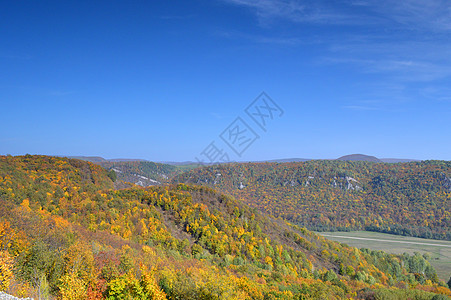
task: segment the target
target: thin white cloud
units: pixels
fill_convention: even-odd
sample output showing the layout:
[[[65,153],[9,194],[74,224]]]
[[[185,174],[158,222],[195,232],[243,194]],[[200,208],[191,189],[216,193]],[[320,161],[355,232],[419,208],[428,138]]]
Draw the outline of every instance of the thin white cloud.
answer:
[[[0,58],[10,59],[27,60],[33,59],[31,55],[24,54],[26,55],[16,54],[6,54],[0,53]]]
[[[388,20],[393,21],[406,28],[423,31],[425,30],[442,31],[447,31],[451,30],[451,2],[448,0],[405,0],[401,1],[391,0],[381,0],[379,1],[362,1],[358,2],[358,5],[365,7],[371,12],[380,14],[380,16]]]
[[[181,20],[190,19],[196,17],[196,15],[192,14],[188,15],[165,15],[160,17],[161,19],[166,20]]]
[[[253,40],[258,43],[267,44],[271,44],[288,45],[298,45],[304,42],[297,38],[287,38],[269,37],[265,37],[261,36],[259,37],[254,37]]]
[[[330,47],[330,56],[323,58],[323,63],[356,65],[362,73],[378,73],[385,74],[391,78],[403,81],[431,81],[451,77],[451,42],[436,40],[419,41],[397,40],[393,37],[388,41],[368,38],[354,39],[348,41],[344,40],[334,43]]]
[[[451,78],[451,0],[343,0],[339,1],[309,0],[220,0],[226,3],[249,9],[255,14],[260,24],[272,27],[267,36],[260,35],[247,38],[256,43],[278,43],[282,45],[291,45],[304,46],[312,37],[300,40],[297,29],[300,25],[319,25],[332,28],[329,33],[319,32],[316,48],[320,49],[323,54],[311,58],[324,65],[347,65],[353,72],[368,75],[368,79],[380,85],[380,88],[373,88],[379,93],[365,95],[364,98],[386,99],[396,103],[405,103],[417,98],[449,101],[451,93],[443,87],[448,85]],[[354,110],[376,110],[389,107],[390,103],[370,104],[364,103],[357,99],[352,99],[342,108]],[[284,36],[277,35],[278,21],[292,22],[292,31],[283,30]],[[336,29],[337,25],[351,25],[344,30]],[[385,85],[392,85],[402,88],[394,90]],[[286,32],[291,32],[292,36],[287,36]],[[364,79],[362,84],[369,84]],[[420,90],[427,85],[428,89]]]
[[[391,79],[393,79],[408,82],[423,81],[421,82],[432,81],[444,78],[451,76],[451,69],[446,65],[425,61],[399,60],[394,60],[381,58],[372,60],[368,59],[342,58],[329,57],[324,59],[325,63],[353,65],[357,66],[360,72],[367,73],[379,73],[387,75]]]
[[[420,89],[420,94],[426,98],[444,102],[451,102],[451,88],[440,86],[432,85]]]
[[[248,41],[252,43],[263,44],[268,44],[290,46],[294,46],[304,44],[310,44],[317,43],[317,41],[308,40],[308,41],[295,37],[271,36],[257,35],[247,34],[242,32],[234,31],[226,31],[216,31],[213,33],[214,35],[229,39],[239,39],[244,41]]]
[[[261,24],[267,25],[274,19],[281,19],[299,23],[340,24],[353,24],[364,21],[358,16],[343,13],[324,3],[324,1],[318,1],[274,0],[223,0],[224,2],[248,8],[255,12]]]
[[[355,111],[372,111],[379,110],[379,108],[370,106],[358,105],[345,105],[347,106],[343,106],[342,108]]]
[[[266,25],[274,19],[281,19],[299,23],[336,24],[373,25],[380,25],[391,26],[395,24],[406,29],[420,30],[451,31],[451,1],[447,0],[378,0],[366,1],[344,0],[335,2],[320,0],[315,1],[309,0],[222,0],[223,2],[248,8],[254,12],[258,18],[260,22]],[[355,13],[355,8],[359,9],[359,14]]]
[[[70,91],[53,90],[48,93],[51,96],[59,97],[68,95],[73,94],[73,93],[74,92]]]

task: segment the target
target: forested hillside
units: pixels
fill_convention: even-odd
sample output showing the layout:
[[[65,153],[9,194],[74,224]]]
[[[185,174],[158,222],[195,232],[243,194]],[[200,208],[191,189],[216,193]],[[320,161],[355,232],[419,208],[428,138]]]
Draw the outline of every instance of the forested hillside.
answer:
[[[391,255],[378,251],[360,250],[325,239],[305,229],[265,215],[241,202],[207,187],[180,184],[144,188],[136,186],[116,191],[108,172],[94,164],[71,159],[40,156],[6,157],[0,155],[0,289],[14,295],[64,299],[331,299],[389,297],[396,299],[441,299],[451,293],[444,283],[438,281],[435,271],[424,256]]]
[[[172,165],[143,161],[126,161],[118,162],[107,161],[98,163],[103,167],[115,172],[118,180],[129,182],[142,186],[146,186],[155,185],[168,182],[170,177],[171,178],[182,171],[177,167]]]
[[[125,185],[121,182],[132,183],[144,187],[168,183],[172,177],[194,168],[198,165],[192,164],[174,165],[141,160],[125,159],[113,159],[107,160],[100,157],[85,157],[81,156],[76,158],[97,164],[110,171],[112,176],[119,182],[117,186],[124,187]]]
[[[90,162],[97,164],[111,172],[112,179],[119,181],[118,187],[122,187],[126,186],[122,182],[135,184],[143,187],[168,183],[170,178],[187,170],[194,168],[194,165],[189,165],[177,166],[168,164],[152,162],[138,159],[106,159],[96,156],[76,156],[67,158],[73,159],[77,159]]]
[[[310,161],[294,163],[243,163],[212,166],[193,170],[175,177],[172,181],[206,185],[230,194],[255,208],[312,230],[326,231],[343,230],[367,230],[420,237],[451,240],[451,161],[430,161],[393,164],[356,161]]]

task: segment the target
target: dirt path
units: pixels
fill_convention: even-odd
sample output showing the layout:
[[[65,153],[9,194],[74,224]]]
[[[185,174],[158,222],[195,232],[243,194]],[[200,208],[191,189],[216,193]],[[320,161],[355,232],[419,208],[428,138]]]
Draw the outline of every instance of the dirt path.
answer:
[[[442,247],[451,248],[451,245],[438,244],[430,243],[424,243],[407,241],[403,241],[386,239],[378,239],[370,238],[354,237],[344,236],[334,235],[322,234],[323,236],[328,237],[341,238],[350,239],[363,240],[376,241],[383,242],[396,243],[411,244],[422,245],[431,246]]]

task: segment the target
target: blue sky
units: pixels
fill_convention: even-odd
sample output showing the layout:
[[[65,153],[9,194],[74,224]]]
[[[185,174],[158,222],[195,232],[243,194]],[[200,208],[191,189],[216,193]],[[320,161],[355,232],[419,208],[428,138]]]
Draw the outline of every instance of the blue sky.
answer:
[[[229,153],[232,160],[258,160],[293,157],[314,158],[335,158],[346,154],[361,153],[383,157],[451,160],[451,2],[443,0],[317,1],[274,0],[134,1],[3,1],[0,6],[0,154],[96,155],[108,158],[126,157],[163,161],[193,160],[213,141],[217,147]],[[233,154],[219,136],[236,118],[240,117],[260,136],[240,157]],[[269,121],[265,133],[243,111],[264,90],[285,112]]]

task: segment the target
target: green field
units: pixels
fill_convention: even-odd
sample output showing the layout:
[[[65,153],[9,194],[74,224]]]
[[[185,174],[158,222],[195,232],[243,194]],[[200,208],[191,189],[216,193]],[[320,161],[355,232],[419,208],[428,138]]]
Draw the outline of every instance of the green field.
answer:
[[[329,239],[347,244],[347,245],[359,248],[367,248],[375,250],[382,250],[391,253],[399,254],[406,253],[413,254],[414,252],[425,253],[429,253],[431,257],[431,263],[437,271],[439,278],[447,282],[451,275],[451,241],[435,240],[418,238],[401,236],[381,233],[364,231],[353,231],[351,232],[316,232],[319,234],[324,236]]]

